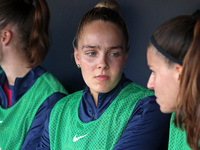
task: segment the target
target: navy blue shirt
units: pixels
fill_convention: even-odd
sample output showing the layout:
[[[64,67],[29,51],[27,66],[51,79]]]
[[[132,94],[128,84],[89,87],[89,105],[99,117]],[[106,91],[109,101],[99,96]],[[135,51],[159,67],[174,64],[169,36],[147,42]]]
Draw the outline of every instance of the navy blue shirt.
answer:
[[[47,117],[50,113],[52,108],[58,100],[59,100],[65,96],[65,94],[57,92],[53,94],[45,100],[38,110],[33,121],[29,130],[26,137],[21,149],[24,150],[35,150],[38,145],[41,139],[41,136],[43,132],[44,127],[44,123]],[[26,92],[32,87],[35,82],[42,74],[46,72],[46,70],[39,66],[35,67],[31,70],[22,78],[16,78],[15,82],[13,86],[8,85],[9,89],[12,90],[12,100],[11,107],[15,105]],[[8,100],[6,95],[3,89],[5,82],[7,82],[7,78],[6,77],[5,72],[2,72],[0,76],[0,104],[2,108],[7,109],[8,107]]]
[[[115,147],[114,150],[164,150],[168,148],[168,140],[169,130],[170,114],[164,114],[160,112],[159,106],[155,100],[155,96],[150,96],[139,100],[134,109],[131,117],[127,126]],[[97,108],[90,93],[88,87],[84,88],[82,99],[79,108],[79,117],[82,121],[86,123],[95,120],[99,118],[109,106],[117,96],[122,89],[130,83],[132,82],[123,75],[122,78],[116,87],[111,91],[107,93],[100,93],[98,97],[98,101]],[[40,146],[38,150],[42,149],[48,150],[50,149],[49,132],[48,126],[49,122],[49,116],[45,124],[44,134],[42,138]]]

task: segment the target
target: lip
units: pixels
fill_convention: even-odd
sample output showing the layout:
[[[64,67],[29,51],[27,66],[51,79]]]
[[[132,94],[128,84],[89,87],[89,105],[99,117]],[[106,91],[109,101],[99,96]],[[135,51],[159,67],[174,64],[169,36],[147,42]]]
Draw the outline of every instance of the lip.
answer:
[[[109,78],[109,76],[105,75],[99,75],[95,77],[97,80],[103,82],[103,81],[107,81]]]
[[[157,96],[156,98],[156,101],[158,105],[161,105],[159,100]]]

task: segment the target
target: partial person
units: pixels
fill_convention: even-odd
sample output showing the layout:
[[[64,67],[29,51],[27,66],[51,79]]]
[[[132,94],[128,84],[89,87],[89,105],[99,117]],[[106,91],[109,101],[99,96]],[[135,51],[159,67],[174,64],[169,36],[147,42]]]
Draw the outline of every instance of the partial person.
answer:
[[[127,28],[125,23],[118,11],[120,6],[114,1],[106,1],[100,3],[85,14],[80,22],[75,39],[74,50],[74,57],[77,65],[81,72],[86,85],[85,89],[74,93],[68,96],[57,103],[53,109],[49,121],[47,119],[45,132],[41,146],[45,149],[62,150],[76,149],[85,150],[97,150],[101,149],[108,150],[131,150],[135,149],[140,150],[163,150],[167,149],[168,141],[170,114],[164,114],[160,112],[159,107],[155,100],[154,92],[134,83],[124,75],[123,69],[126,65],[129,50],[128,41],[129,41]]]
[[[199,144],[198,146],[200,130],[199,119],[200,81],[200,17],[200,10],[191,15],[181,15],[173,18],[167,21],[158,27],[154,33],[149,43],[147,53],[147,59],[149,68],[152,72],[147,85],[148,89],[154,89],[157,103],[160,105],[160,110],[164,113],[173,113],[171,120],[170,126],[169,145],[169,150],[188,150],[192,149],[197,150],[199,149]]]
[[[46,118],[50,112],[55,103],[67,94],[67,92],[58,80],[52,75],[40,66],[41,62],[44,60],[49,48],[49,34],[48,34],[50,15],[46,0],[0,0],[0,65],[2,69],[0,75],[0,150],[17,150],[21,149],[23,150],[36,149],[40,141]]]

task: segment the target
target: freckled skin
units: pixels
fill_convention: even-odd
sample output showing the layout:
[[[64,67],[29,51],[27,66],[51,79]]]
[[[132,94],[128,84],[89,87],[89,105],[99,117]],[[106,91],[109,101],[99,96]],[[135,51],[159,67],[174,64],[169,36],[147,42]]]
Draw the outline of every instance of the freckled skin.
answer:
[[[101,21],[100,19],[89,24],[85,25],[82,32],[78,42],[78,46],[74,52],[76,64],[80,64],[81,68],[82,75],[85,82],[87,84],[94,99],[97,100],[99,93],[106,93],[112,90],[118,83],[121,78],[122,72],[127,60],[127,55],[125,48],[126,47],[122,32],[116,25],[110,22]]]

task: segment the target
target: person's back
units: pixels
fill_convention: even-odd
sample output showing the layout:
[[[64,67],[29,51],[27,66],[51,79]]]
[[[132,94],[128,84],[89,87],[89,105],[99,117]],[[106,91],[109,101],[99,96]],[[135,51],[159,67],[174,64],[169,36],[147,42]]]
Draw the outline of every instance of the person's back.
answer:
[[[55,103],[62,98],[67,95],[67,92],[57,79],[43,68],[39,66],[44,59],[49,49],[49,34],[48,34],[50,14],[46,0],[36,0],[32,1],[22,0],[0,0],[0,39],[0,65],[2,69],[0,73],[0,149],[4,150],[35,149],[38,145],[41,139],[42,131],[44,128],[44,123],[47,117]]]

